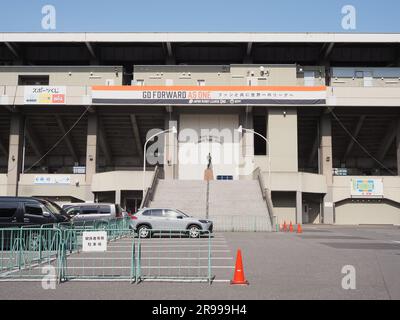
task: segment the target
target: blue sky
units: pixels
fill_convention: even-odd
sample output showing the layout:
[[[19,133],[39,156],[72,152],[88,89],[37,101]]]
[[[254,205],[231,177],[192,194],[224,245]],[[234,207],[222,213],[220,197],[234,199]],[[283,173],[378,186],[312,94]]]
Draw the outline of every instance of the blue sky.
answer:
[[[272,0],[202,0],[198,1],[188,0],[114,0],[110,1],[98,0],[1,0],[2,4],[0,11],[0,32],[49,32],[42,29],[41,22],[43,16],[41,12],[43,5],[50,4],[56,7],[56,14],[56,32],[144,32],[148,31],[157,32],[313,32],[400,32],[400,0],[394,0]],[[357,18],[357,29],[349,31],[342,29],[341,22],[343,16],[341,10],[344,5],[352,5],[356,8]]]

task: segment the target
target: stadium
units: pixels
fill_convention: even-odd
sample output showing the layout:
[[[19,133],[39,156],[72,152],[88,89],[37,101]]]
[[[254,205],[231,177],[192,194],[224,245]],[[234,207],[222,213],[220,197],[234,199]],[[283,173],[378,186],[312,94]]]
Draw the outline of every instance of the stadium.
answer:
[[[314,33],[0,33],[0,195],[46,197],[59,203],[76,202],[114,202],[134,213],[141,207],[172,207],[215,220],[216,230],[268,231],[281,223],[356,225],[400,225],[400,34]]]

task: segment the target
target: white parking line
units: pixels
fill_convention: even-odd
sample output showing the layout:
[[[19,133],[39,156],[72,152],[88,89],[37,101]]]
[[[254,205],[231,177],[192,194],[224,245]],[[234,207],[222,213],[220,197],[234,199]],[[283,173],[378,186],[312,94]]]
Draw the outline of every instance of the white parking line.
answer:
[[[208,257],[145,257],[142,259],[151,260],[208,260]],[[67,259],[70,260],[131,260],[131,258],[129,257],[122,257],[120,258],[112,257],[71,257]],[[212,260],[233,260],[233,258],[231,257],[212,257]]]
[[[141,266],[141,269],[204,269],[208,268],[208,266]],[[75,269],[88,269],[86,270],[95,269],[131,269],[130,265],[125,267],[123,266],[69,266],[66,268]],[[212,268],[225,269],[234,269],[234,267],[232,266],[212,266]]]
[[[67,266],[67,270],[68,268],[73,269],[131,269],[131,266],[97,266]]]
[[[208,268],[208,266],[141,266],[141,269],[201,269],[199,268],[203,269]],[[234,269],[234,266],[211,266],[212,269]],[[90,268],[89,266],[88,268]]]
[[[194,250],[196,251],[190,250],[153,250],[145,250],[147,251],[143,251],[143,253],[176,253],[183,252],[194,253],[203,252],[208,253],[208,250]],[[230,250],[211,250],[211,252],[221,252],[219,253],[226,252],[230,252]]]
[[[184,244],[180,245],[176,244],[172,244],[170,245],[142,245],[142,248],[152,248],[169,247],[167,248],[174,247],[208,247],[208,244],[191,244],[193,245],[188,244]],[[115,246],[109,246],[107,247],[114,248],[130,248],[133,246],[129,246],[117,245]],[[225,245],[211,244],[211,247],[228,247]]]

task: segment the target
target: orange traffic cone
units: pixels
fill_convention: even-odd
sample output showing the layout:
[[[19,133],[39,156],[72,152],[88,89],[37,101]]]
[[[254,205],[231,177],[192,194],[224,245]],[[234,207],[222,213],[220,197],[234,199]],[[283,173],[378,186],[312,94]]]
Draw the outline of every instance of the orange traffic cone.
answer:
[[[245,280],[245,277],[244,272],[242,258],[241,251],[240,248],[237,252],[237,257],[235,267],[234,277],[232,281],[229,283],[234,284],[243,285],[247,285],[249,284],[247,280]]]
[[[289,232],[293,232],[294,231],[292,221],[291,223],[290,221]]]
[[[283,231],[286,232],[287,231],[287,227],[286,222],[285,220],[283,226]]]
[[[298,234],[302,233],[302,229],[301,224],[298,224],[297,231]]]

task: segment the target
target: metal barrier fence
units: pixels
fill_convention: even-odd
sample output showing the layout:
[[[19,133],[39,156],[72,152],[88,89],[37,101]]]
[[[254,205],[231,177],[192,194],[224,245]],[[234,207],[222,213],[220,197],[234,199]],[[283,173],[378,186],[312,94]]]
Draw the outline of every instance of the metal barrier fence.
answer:
[[[138,238],[136,277],[136,282],[147,281],[164,281],[187,282],[207,282],[211,283],[213,279],[211,261],[211,235],[208,231],[203,233],[197,238],[189,238],[188,230],[169,230],[171,231],[152,230],[149,237],[144,239]]]
[[[214,231],[225,232],[258,232],[271,231],[271,227],[268,216],[257,216],[245,215],[213,216],[215,215],[208,217],[213,221]]]
[[[72,281],[128,281],[132,282],[151,281],[212,282],[211,249],[211,235],[208,231],[201,234],[199,238],[190,238],[187,230],[175,230],[165,231],[151,230],[150,237],[145,239],[137,238],[137,234],[129,227],[129,220],[112,222],[107,225],[92,225],[78,226],[68,223],[53,225],[45,225],[39,228],[33,226],[21,228],[0,229],[0,281],[36,281],[41,280],[52,271],[52,275],[57,282]]]
[[[43,279],[45,272],[53,276],[59,281],[61,280],[62,268],[62,249],[63,245],[62,234],[59,229],[47,227],[48,228],[14,228],[0,229],[0,280],[8,279],[9,280],[23,279],[28,280]]]
[[[63,268],[62,281],[83,280],[87,281],[96,280],[96,281],[123,280],[135,281],[136,272],[135,253],[135,242],[133,230],[126,228],[110,228],[92,229],[76,227],[76,228],[62,230],[65,241],[63,248]],[[85,244],[91,244],[94,246],[85,248]],[[100,247],[104,241],[104,248]]]

